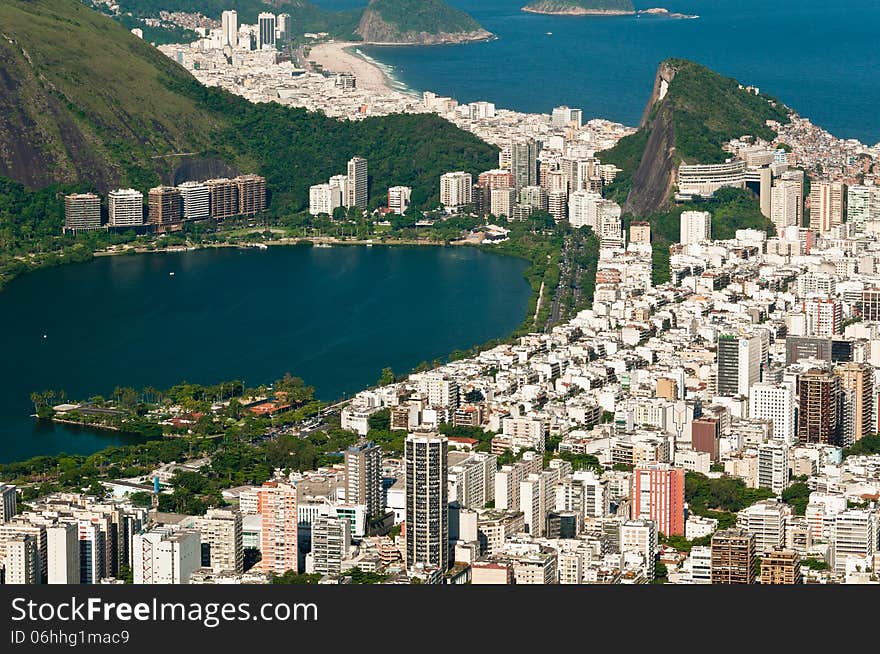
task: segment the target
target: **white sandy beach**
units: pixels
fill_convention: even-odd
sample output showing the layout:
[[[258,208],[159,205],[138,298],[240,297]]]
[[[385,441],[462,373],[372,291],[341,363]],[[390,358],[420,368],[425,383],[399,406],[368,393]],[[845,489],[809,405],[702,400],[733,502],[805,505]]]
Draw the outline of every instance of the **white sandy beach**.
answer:
[[[308,59],[323,66],[324,70],[339,73],[353,73],[357,79],[357,87],[362,90],[374,92],[390,92],[394,90],[388,77],[379,67],[356,55],[348,52],[346,48],[356,47],[363,44],[352,42],[330,42],[316,45],[311,48]]]

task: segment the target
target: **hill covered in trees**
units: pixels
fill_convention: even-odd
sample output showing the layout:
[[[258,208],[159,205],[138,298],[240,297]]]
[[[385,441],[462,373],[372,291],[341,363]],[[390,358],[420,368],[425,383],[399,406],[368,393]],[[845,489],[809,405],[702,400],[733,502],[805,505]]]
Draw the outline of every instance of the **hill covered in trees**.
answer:
[[[390,185],[411,185],[416,207],[437,199],[440,174],[452,170],[479,172],[495,165],[498,150],[434,114],[379,116],[354,123],[272,103],[255,104],[221,90],[205,88],[180,66],[112,20],[73,0],[8,0],[0,5],[0,101],[0,179],[0,227],[0,281],[29,263],[31,254],[58,252],[74,244],[61,234],[62,218],[60,193],[74,189],[105,191],[112,188],[131,186],[142,190],[171,180],[174,169],[184,161],[220,160],[241,171],[265,175],[273,213],[295,212],[307,207],[309,186],[345,171],[348,159],[358,154],[369,159],[370,192],[379,197]]]
[[[427,44],[460,42],[476,40],[485,40],[493,35],[485,30],[470,16],[464,12],[450,6],[442,0],[372,0],[364,12],[356,31],[365,41],[376,43],[410,43]]]
[[[623,15],[636,13],[632,0],[537,0],[522,7],[523,11],[531,13],[569,15]]]

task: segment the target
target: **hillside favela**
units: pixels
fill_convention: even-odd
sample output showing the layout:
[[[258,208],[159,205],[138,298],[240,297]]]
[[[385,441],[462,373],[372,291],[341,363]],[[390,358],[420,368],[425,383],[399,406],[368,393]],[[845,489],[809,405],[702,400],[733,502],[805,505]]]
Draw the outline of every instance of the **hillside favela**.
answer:
[[[0,582],[11,584],[879,584],[880,566],[880,64],[874,33],[830,54],[812,34],[824,22],[838,34],[880,17],[878,7],[826,12],[813,0],[756,18],[761,2],[666,0],[668,8],[626,0],[362,0],[4,0],[0,5],[0,335],[5,372],[0,387]],[[828,55],[827,70],[807,71]]]

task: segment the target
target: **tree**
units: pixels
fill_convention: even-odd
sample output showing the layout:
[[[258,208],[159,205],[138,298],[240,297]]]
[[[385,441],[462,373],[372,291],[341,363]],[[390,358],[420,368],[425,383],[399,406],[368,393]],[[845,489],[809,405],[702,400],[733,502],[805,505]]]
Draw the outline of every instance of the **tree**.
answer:
[[[382,371],[381,375],[378,381],[378,386],[384,386],[392,384],[395,380],[395,376],[393,370],[389,367],[384,367]]]

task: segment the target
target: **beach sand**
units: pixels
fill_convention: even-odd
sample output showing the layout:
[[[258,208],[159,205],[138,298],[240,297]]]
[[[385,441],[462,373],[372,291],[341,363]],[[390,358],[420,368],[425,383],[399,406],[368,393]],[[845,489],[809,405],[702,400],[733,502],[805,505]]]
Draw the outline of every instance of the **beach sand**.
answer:
[[[330,42],[316,45],[311,48],[308,59],[323,66],[324,70],[336,73],[352,73],[357,77],[357,88],[371,92],[390,92],[394,90],[390,80],[381,68],[358,56],[347,51],[346,48],[356,47],[362,44],[345,42]]]

